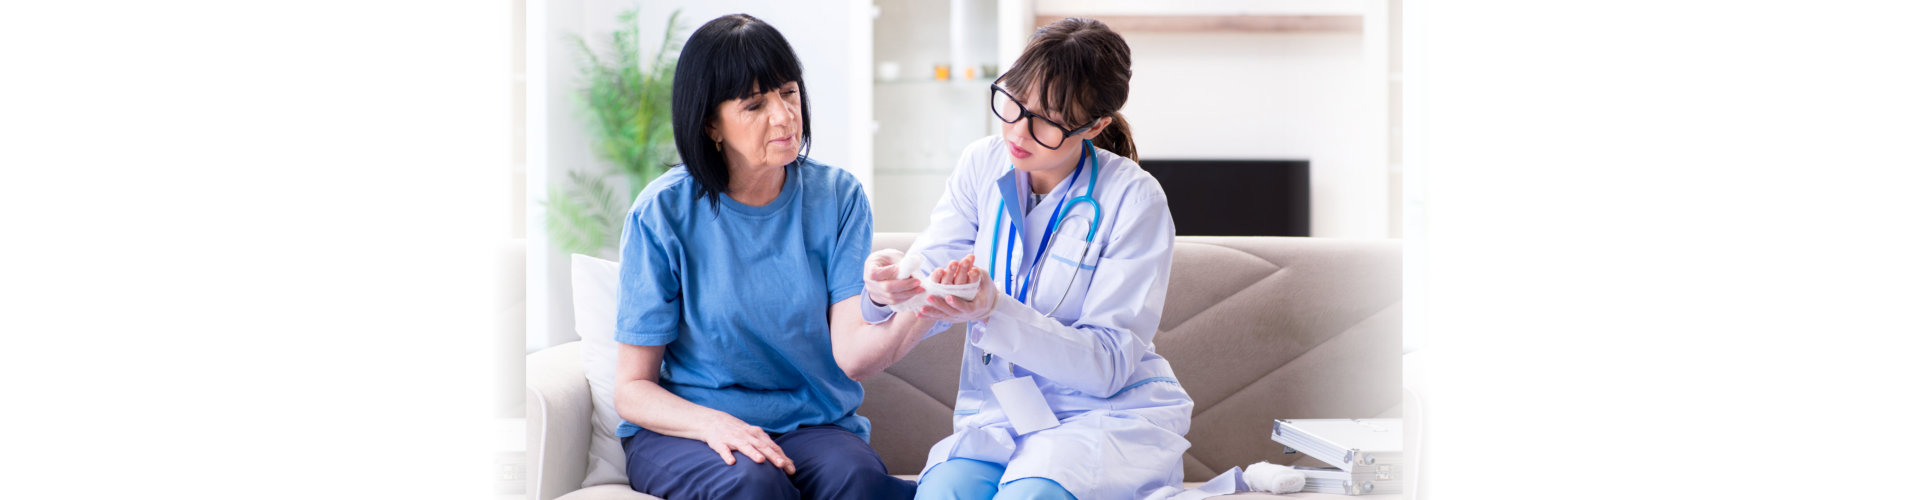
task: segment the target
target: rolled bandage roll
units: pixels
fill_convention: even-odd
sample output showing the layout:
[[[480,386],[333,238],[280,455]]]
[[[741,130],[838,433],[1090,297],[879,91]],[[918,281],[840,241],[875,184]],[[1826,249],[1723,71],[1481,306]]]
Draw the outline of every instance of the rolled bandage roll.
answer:
[[[920,268],[924,261],[924,257],[917,253],[905,255],[902,260],[896,264],[897,268],[896,273],[896,279],[905,279],[909,277]]]
[[[1284,494],[1298,492],[1303,490],[1306,478],[1304,472],[1285,466],[1262,461],[1248,466],[1243,475],[1244,480],[1251,490],[1263,491],[1269,493]]]

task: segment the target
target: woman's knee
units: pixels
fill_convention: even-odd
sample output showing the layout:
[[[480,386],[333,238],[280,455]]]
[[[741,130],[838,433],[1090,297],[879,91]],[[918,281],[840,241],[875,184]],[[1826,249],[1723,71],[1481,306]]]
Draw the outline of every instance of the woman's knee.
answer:
[[[783,470],[769,464],[755,463],[736,454],[737,463],[731,466],[723,465],[717,468],[709,486],[714,498],[765,498],[774,499],[799,498],[799,493]]]
[[[844,463],[834,464],[830,467],[831,474],[852,483],[862,483],[875,482],[884,479],[893,479],[881,462],[862,460],[851,460]]]
[[[998,488],[998,483],[1004,472],[1004,466],[970,459],[952,459],[935,466],[921,477],[916,493],[916,499],[949,500],[984,500],[993,498]]]
[[[1075,500],[1074,496],[1062,486],[1053,480],[1041,477],[1030,477],[1016,480],[1004,485],[993,498],[997,500]]]
[[[914,484],[889,475],[883,465],[877,463],[867,464],[862,461],[853,461],[852,463],[832,464],[814,464],[811,470],[795,476],[795,485],[801,489],[805,496],[815,498],[868,498],[877,500],[914,498]]]

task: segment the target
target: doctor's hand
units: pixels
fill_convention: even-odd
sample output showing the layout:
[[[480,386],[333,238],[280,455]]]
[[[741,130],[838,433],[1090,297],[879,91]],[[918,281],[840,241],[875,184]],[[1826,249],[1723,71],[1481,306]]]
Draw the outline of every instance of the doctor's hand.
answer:
[[[959,261],[953,261],[930,276],[937,283],[955,285],[978,283],[978,288],[973,300],[964,300],[954,296],[930,297],[929,304],[919,311],[919,315],[924,318],[955,323],[979,321],[985,320],[991,313],[1000,294],[986,271],[974,266],[974,257],[970,255]]]
[[[737,465],[733,453],[737,450],[756,463],[769,463],[790,475],[796,472],[793,462],[762,428],[748,424],[730,415],[711,420],[699,434],[702,440],[712,449],[717,452],[728,465]]]
[[[897,267],[905,256],[900,250],[884,249],[872,253],[865,262],[864,275],[866,292],[874,303],[885,306],[903,302],[919,294],[924,292],[916,278],[910,276],[904,279],[897,279]]]

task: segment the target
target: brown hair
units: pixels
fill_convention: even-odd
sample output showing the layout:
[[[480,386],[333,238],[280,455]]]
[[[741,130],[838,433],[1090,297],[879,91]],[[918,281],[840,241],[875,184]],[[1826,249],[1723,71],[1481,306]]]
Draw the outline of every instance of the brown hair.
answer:
[[[1137,153],[1127,122],[1118,112],[1128,98],[1131,69],[1130,49],[1122,37],[1098,20],[1083,18],[1066,18],[1039,28],[1008,71],[994,81],[1018,96],[1032,88],[1044,108],[1060,113],[1067,127],[1077,127],[1104,116],[1110,116],[1113,120],[1100,135],[1092,139],[1093,145],[1138,162]]]

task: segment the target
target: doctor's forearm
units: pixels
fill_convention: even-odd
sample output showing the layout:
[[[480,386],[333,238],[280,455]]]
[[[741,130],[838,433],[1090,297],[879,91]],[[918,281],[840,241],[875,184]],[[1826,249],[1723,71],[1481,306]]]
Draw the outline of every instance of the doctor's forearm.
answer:
[[[997,304],[988,320],[989,326],[973,343],[982,349],[1002,356],[1028,370],[1084,393],[1105,395],[1117,392],[1127,381],[1138,357],[1131,346],[1120,345],[1119,340],[1131,338],[1131,334],[1119,330],[1090,326],[1078,328],[1061,324],[1018,302],[1008,299]]]

